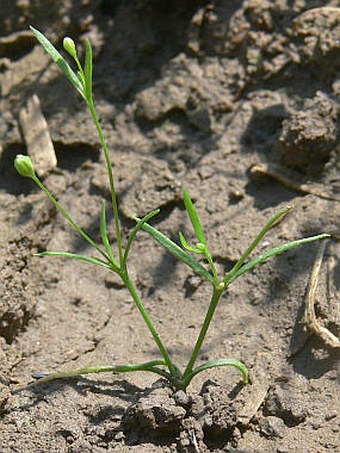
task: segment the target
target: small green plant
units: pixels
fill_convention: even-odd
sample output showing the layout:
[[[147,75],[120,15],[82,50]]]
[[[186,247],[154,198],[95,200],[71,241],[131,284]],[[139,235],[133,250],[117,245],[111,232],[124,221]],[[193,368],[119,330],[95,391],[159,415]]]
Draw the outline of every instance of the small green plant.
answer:
[[[198,366],[196,362],[217,306],[224,291],[242,275],[269,258],[303,244],[329,237],[327,233],[287,243],[271,249],[249,261],[248,258],[269,230],[289,212],[291,207],[286,207],[271,218],[230,271],[222,277],[218,275],[197,211],[187,191],[183,190],[184,204],[198,242],[194,246],[189,245],[183,234],[179,233],[181,247],[150,225],[148,221],[158,213],[160,209],[150,212],[141,219],[135,218],[136,224],[130,234],[126,244],[122,243],[121,227],[111,162],[105,138],[94,105],[92,89],[92,52],[90,41],[86,41],[85,66],[81,65],[74,42],[69,38],[64,39],[64,48],[74,60],[77,67],[77,74],[42,33],[32,27],[30,28],[43,48],[58,65],[69,80],[86,102],[99,135],[104,153],[110,187],[116,240],[114,249],[108,238],[107,230],[105,201],[101,204],[100,229],[102,244],[98,245],[71,217],[48,190],[36,174],[31,160],[28,156],[18,155],[15,160],[15,167],[22,176],[29,177],[38,185],[75,230],[95,249],[97,256],[85,256],[71,253],[47,251],[36,255],[41,256],[54,256],[86,261],[105,268],[117,274],[129,292],[148,328],[160,352],[161,359],[138,364],[98,366],[48,374],[39,373],[35,376],[41,378],[35,383],[44,383],[52,380],[90,373],[146,371],[159,375],[166,379],[177,389],[185,390],[195,375],[210,368],[225,366],[233,366],[239,369],[242,374],[244,383],[248,383],[248,372],[244,364],[238,360],[229,358],[208,361]],[[165,249],[189,267],[212,286],[212,294],[203,324],[185,370],[181,371],[174,363],[155,328],[153,323],[130,277],[128,264],[130,251],[137,234],[142,229],[148,233]],[[207,266],[203,266],[200,261],[195,258],[195,254],[200,255],[206,260]]]

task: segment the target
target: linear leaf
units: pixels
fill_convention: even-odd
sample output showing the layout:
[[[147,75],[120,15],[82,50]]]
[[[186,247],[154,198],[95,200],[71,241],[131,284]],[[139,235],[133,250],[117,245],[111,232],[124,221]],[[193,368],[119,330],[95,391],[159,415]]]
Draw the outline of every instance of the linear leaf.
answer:
[[[92,97],[92,85],[93,65],[92,48],[89,40],[87,38],[86,40],[86,47],[85,68],[85,81],[86,97],[89,101]]]
[[[183,188],[183,193],[185,206],[193,227],[196,234],[196,236],[199,242],[203,243],[204,245],[208,245],[207,244],[201,225],[198,214],[190,197],[188,192],[184,189]]]
[[[43,252],[35,254],[35,256],[41,257],[48,256],[57,257],[61,257],[73,259],[80,260],[92,263],[106,268],[112,270],[112,268],[109,263],[107,263],[104,261],[100,259],[92,257],[80,255],[66,252],[53,252],[45,251],[47,252]]]
[[[142,229],[148,233],[163,247],[167,250],[174,256],[181,261],[188,265],[197,274],[203,277],[208,281],[214,285],[214,279],[212,275],[197,261],[190,255],[175,243],[163,234],[148,224],[146,223],[142,225]]]
[[[179,231],[179,236],[182,247],[189,251],[201,254],[203,253],[202,250],[190,246],[187,241],[183,234],[180,232]]]
[[[272,227],[282,220],[284,216],[288,214],[288,213],[292,208],[292,206],[287,206],[278,212],[269,220],[265,226],[260,232],[253,242],[250,245],[246,251],[237,262],[230,272],[225,276],[224,282],[227,283],[229,282],[241,267],[245,261],[263,238]]]
[[[166,365],[164,360],[155,360],[149,362],[138,364],[116,365],[107,365],[88,367],[80,368],[67,371],[59,371],[54,373],[38,372],[33,372],[33,377],[38,380],[23,388],[29,388],[38,385],[45,384],[51,381],[61,379],[65,379],[80,376],[87,374],[106,372],[119,373],[141,371],[148,371],[156,373],[168,379],[172,379],[169,373],[157,367]]]
[[[188,385],[194,376],[203,371],[207,370],[211,368],[225,366],[233,366],[239,369],[243,376],[243,380],[244,384],[248,383],[249,378],[247,369],[243,363],[236,359],[218,359],[214,360],[210,360],[199,366],[195,369],[185,378],[185,382]]]
[[[40,44],[47,53],[52,59],[57,64],[68,79],[81,95],[85,98],[85,94],[81,83],[79,79],[75,73],[63,57],[46,37],[40,32],[36,29],[30,25],[31,30]]]
[[[136,236],[139,230],[140,231],[143,227],[143,225],[160,212],[160,209],[157,209],[153,211],[144,216],[142,219],[134,218],[134,219],[137,223],[132,231],[130,235],[125,249],[124,258],[124,262],[126,262],[128,258],[128,256],[132,243]]]
[[[233,282],[243,274],[251,270],[256,266],[260,264],[269,258],[280,254],[284,252],[304,244],[330,237],[330,234],[321,234],[319,235],[305,238],[287,243],[271,249],[262,254],[243,266],[234,274],[230,280],[228,280],[228,284]]]

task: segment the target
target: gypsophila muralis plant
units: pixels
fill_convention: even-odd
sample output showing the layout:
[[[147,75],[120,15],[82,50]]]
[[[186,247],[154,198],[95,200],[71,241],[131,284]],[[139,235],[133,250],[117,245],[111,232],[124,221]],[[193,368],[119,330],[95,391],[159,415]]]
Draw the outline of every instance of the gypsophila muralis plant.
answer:
[[[268,231],[290,211],[291,207],[286,207],[273,216],[260,232],[231,270],[224,276],[218,275],[198,214],[187,191],[183,190],[184,204],[198,241],[193,246],[189,245],[183,234],[179,233],[181,247],[150,225],[148,221],[158,213],[159,209],[151,212],[141,219],[135,218],[136,224],[131,232],[127,242],[123,245],[116,192],[110,158],[106,142],[93,101],[92,84],[93,65],[92,60],[92,49],[89,40],[86,41],[86,51],[84,67],[80,62],[75,44],[68,36],[63,42],[64,48],[73,59],[77,68],[76,73],[61,55],[42,33],[32,27],[32,31],[41,45],[66,76],[85,101],[97,129],[105,157],[107,172],[110,186],[116,241],[114,245],[110,243],[107,232],[106,207],[103,200],[100,218],[100,229],[102,244],[97,244],[72,218],[58,202],[36,175],[32,161],[28,156],[18,155],[15,160],[15,167],[22,176],[30,177],[45,193],[50,200],[71,225],[96,251],[96,256],[85,256],[71,253],[47,251],[36,255],[41,256],[54,256],[86,261],[105,268],[118,275],[129,292],[157,345],[160,355],[160,359],[138,364],[97,366],[50,374],[36,373],[35,377],[39,378],[34,384],[47,382],[56,379],[72,377],[90,373],[146,371],[159,375],[166,379],[177,389],[186,390],[194,376],[206,369],[223,366],[233,366],[239,369],[242,374],[244,383],[248,383],[248,372],[244,364],[238,360],[230,358],[210,360],[196,367],[196,362],[220,298],[227,288],[241,276],[269,258],[303,244],[329,237],[327,233],[290,242],[271,249],[249,261],[249,257]],[[128,263],[130,250],[138,232],[141,228],[148,233],[165,249],[189,267],[204,280],[211,285],[212,293],[204,321],[186,368],[183,372],[176,366],[161,339],[130,277]],[[200,254],[205,260],[208,266],[203,266],[194,256]]]

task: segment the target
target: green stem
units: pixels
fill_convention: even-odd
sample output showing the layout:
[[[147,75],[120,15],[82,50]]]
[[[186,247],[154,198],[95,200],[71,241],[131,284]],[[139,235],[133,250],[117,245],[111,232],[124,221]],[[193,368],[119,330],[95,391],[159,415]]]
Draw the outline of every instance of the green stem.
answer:
[[[107,261],[111,261],[108,256],[91,238],[70,216],[67,212],[59,203],[39,179],[35,174],[32,178],[34,181],[43,191],[49,199],[77,232],[92,246],[103,256],[104,256]]]
[[[218,285],[219,281],[219,279],[216,268],[210,253],[208,249],[206,249],[206,251],[205,256],[208,261],[209,264],[213,274],[214,278],[214,282],[215,286]]]
[[[83,85],[84,91],[86,91],[86,87],[85,78],[84,72],[78,57],[77,55],[73,56],[73,57],[77,65],[81,79],[82,85]]]
[[[96,126],[97,130],[102,146],[104,153],[109,180],[110,186],[112,204],[117,238],[117,244],[119,256],[120,265],[122,266],[124,258],[123,247],[122,249],[121,231],[119,219],[117,198],[115,188],[111,162],[107,146],[105,137],[101,127],[95,107],[92,99],[87,99],[87,104],[89,108],[91,115]]]
[[[222,289],[215,287],[206,316],[195,346],[192,355],[183,375],[183,379],[185,380],[186,376],[192,373],[193,367],[196,361],[199,354],[207,332],[219,300],[224,289],[224,286]]]
[[[156,343],[172,376],[178,376],[178,370],[176,366],[172,362],[169,355],[160,338],[147,311],[144,306],[136,291],[134,286],[129,277],[127,270],[126,269],[121,273],[121,277],[134,301],[144,320]]]

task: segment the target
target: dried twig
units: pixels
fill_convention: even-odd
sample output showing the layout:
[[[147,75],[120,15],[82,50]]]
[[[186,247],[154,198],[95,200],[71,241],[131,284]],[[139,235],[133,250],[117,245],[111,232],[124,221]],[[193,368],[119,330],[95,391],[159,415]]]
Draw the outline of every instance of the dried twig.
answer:
[[[286,187],[292,190],[303,193],[307,194],[311,194],[316,196],[320,198],[339,202],[340,198],[334,196],[323,192],[312,186],[308,184],[300,184],[291,180],[287,177],[282,175],[282,173],[278,171],[278,169],[271,165],[265,164],[260,165],[253,165],[250,169],[251,176],[257,174],[273,178]]]
[[[37,95],[33,95],[28,101],[26,106],[20,110],[19,117],[20,124],[28,152],[35,164],[38,174],[43,177],[47,176],[57,165],[57,160],[53,144],[51,138],[46,120],[42,112],[39,99]]]
[[[319,247],[311,273],[306,296],[306,303],[304,321],[306,325],[311,332],[315,334],[325,343],[329,346],[333,348],[340,348],[340,341],[338,337],[337,337],[325,327],[320,324],[317,319],[315,313],[315,292],[317,287],[319,274],[325,250],[327,244],[324,240]]]

